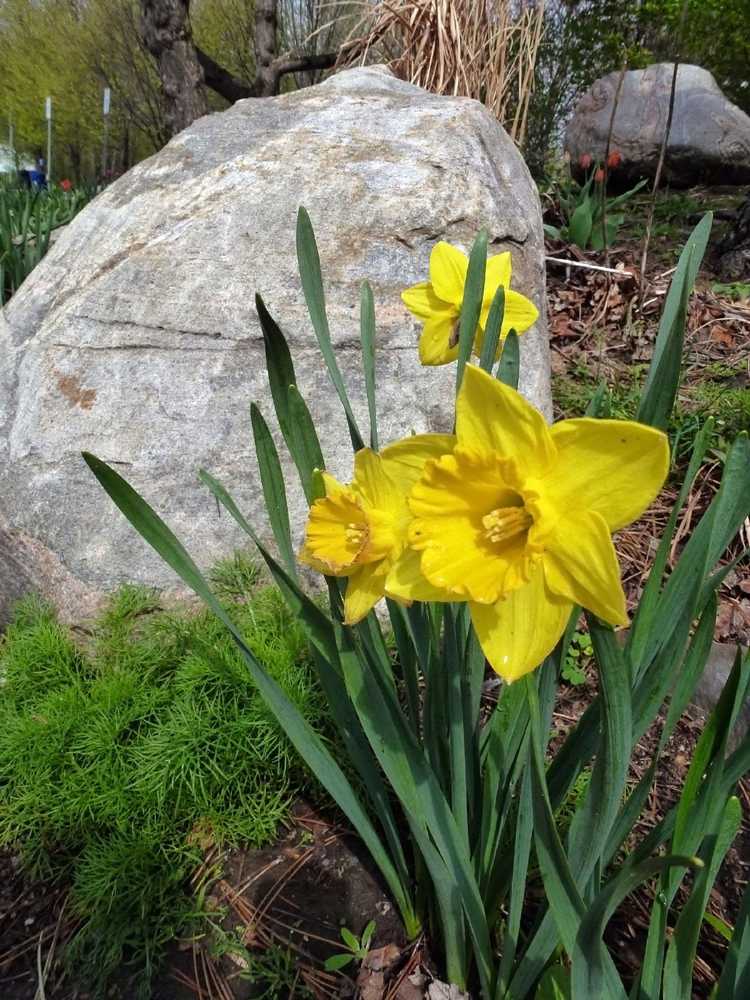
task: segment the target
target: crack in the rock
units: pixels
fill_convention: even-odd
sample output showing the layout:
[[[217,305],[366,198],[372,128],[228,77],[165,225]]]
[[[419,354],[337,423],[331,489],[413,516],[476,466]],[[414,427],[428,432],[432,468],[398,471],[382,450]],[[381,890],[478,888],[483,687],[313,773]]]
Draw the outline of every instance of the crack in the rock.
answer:
[[[109,326],[114,326],[118,325],[136,327],[147,330],[183,334],[188,336],[205,337],[211,339],[223,339],[223,334],[219,331],[190,330],[156,324],[151,324],[140,321],[126,319],[89,316],[75,313],[70,318],[88,322],[99,323]]]

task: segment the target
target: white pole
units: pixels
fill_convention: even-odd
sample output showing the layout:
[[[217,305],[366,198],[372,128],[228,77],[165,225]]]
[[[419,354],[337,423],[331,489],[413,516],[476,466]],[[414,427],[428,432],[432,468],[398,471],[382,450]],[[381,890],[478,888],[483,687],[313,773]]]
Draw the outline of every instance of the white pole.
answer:
[[[109,121],[111,98],[111,89],[105,86],[103,96],[103,123],[104,127],[103,134],[101,172],[101,176],[102,184],[104,184],[106,175],[107,166],[108,144]]]
[[[45,115],[47,122],[47,170],[46,174],[48,187],[51,182],[52,176],[52,100],[49,95],[45,101]]]

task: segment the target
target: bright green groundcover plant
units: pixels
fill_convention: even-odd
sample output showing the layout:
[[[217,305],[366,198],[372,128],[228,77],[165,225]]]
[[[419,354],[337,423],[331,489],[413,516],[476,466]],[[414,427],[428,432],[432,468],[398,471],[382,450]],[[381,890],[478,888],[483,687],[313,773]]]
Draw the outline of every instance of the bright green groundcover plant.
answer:
[[[549,427],[516,391],[519,365],[518,336],[503,320],[511,264],[487,261],[487,234],[480,232],[467,262],[438,244],[427,281],[404,299],[429,328],[432,347],[441,331],[458,373],[455,435],[421,435],[379,448],[375,383],[375,318],[372,292],[365,282],[361,297],[362,357],[369,409],[369,447],[365,447],[331,343],[318,252],[308,215],[299,210],[297,244],[302,285],[319,346],[348,425],[355,456],[352,484],[342,485],[326,474],[322,446],[297,383],[291,355],[280,329],[257,296],[271,393],[278,424],[311,507],[301,559],[324,572],[329,595],[327,613],[303,591],[298,574],[281,463],[267,424],[256,405],[250,410],[262,487],[279,554],[272,556],[224,488],[205,471],[200,478],[257,546],[290,607],[305,626],[314,665],[357,784],[353,783],[250,650],[184,547],[148,504],[114,471],[91,454],[85,460],[128,520],[229,628],[260,691],[289,737],[356,830],[382,873],[411,938],[425,928],[446,979],[489,1000],[532,997],[625,998],[628,994],[602,937],[608,920],[629,893],[644,882],[656,883],[648,937],[632,998],[689,1000],[697,945],[710,890],[742,817],[734,786],[750,767],[750,738],[728,755],[728,737],[748,690],[750,663],[739,657],[700,739],[678,802],[648,835],[633,843],[632,831],[649,797],[657,762],[705,667],[713,636],[718,587],[730,567],[716,565],[747,515],[750,496],[750,448],[744,435],[728,451],[720,488],[665,580],[674,529],[708,445],[710,426],[698,434],[687,473],[623,646],[610,627],[627,619],[610,533],[639,515],[660,487],[668,467],[664,430],[678,389],[688,297],[710,234],[711,217],[701,220],[683,251],[667,298],[636,423],[607,420],[605,392],[596,395],[589,417]],[[558,679],[581,609],[585,607],[598,673],[598,694],[548,763],[546,757]],[[750,995],[750,895],[747,891],[715,990],[717,1000]],[[637,785],[627,782],[631,753],[667,703],[657,755]],[[506,680],[489,718],[481,708],[486,661]],[[373,605],[385,595],[397,652],[394,666]],[[525,913],[527,881],[540,872],[546,899],[531,915]],[[556,816],[585,771],[589,785],[561,826]],[[522,318],[532,315],[520,295],[511,301]],[[685,901],[676,913],[675,898],[687,874]],[[474,347],[480,364],[467,365]]]

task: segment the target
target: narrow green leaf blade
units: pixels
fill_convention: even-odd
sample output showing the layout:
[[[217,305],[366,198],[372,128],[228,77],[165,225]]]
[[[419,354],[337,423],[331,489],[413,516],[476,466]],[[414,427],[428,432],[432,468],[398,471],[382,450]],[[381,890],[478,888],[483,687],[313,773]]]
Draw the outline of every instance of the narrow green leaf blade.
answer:
[[[365,445],[358,428],[333,348],[326,310],[319,253],[311,221],[305,207],[300,207],[298,212],[296,240],[299,271],[305,298],[316,337],[329,374],[345,412],[354,451],[361,450]]]
[[[264,339],[267,372],[274,407],[281,432],[299,475],[307,503],[311,503],[317,496],[314,478],[314,470],[324,468],[324,462],[317,434],[310,413],[297,387],[295,372],[290,352],[283,333],[268,312],[260,296],[256,294],[256,307]]]
[[[91,454],[83,453],[84,459],[104,489],[132,525],[157,553],[204,602],[229,630],[260,693],[296,749],[351,822],[365,843],[403,913],[409,916],[413,911],[408,895],[377,833],[347,779],[319,737],[278,685],[266,672],[248,648],[236,627],[211,591],[195,563],[167,525],[122,477],[103,462]]]
[[[505,339],[501,356],[497,371],[497,377],[500,382],[517,390],[520,371],[520,358],[519,339],[515,330],[511,328]]]
[[[290,575],[296,579],[297,574],[283,474],[277,450],[265,419],[256,404],[251,404],[251,421],[257,460],[259,469],[265,504],[272,530],[283,562]]]
[[[696,276],[706,250],[712,223],[712,214],[707,212],[691,234],[681,254],[664,306],[650,366],[636,418],[640,422],[665,429],[672,409],[679,385],[688,301],[693,289]]]
[[[370,284],[366,281],[361,286],[361,296],[360,317],[362,356],[370,426],[370,446],[374,451],[378,450],[378,439],[375,382],[375,315],[373,294]]]
[[[494,296],[489,313],[484,335],[480,357],[479,365],[484,371],[491,373],[497,354],[502,329],[505,307],[505,288],[501,285],[497,290]]]
[[[488,235],[486,230],[482,229],[476,237],[470,255],[459,326],[458,355],[456,378],[456,393],[460,389],[466,364],[470,357],[481,315],[485,281]]]

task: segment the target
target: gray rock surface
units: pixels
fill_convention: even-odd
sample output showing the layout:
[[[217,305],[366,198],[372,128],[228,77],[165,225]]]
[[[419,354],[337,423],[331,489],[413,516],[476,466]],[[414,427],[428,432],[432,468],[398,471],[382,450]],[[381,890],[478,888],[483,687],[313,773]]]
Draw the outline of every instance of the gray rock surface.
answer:
[[[693,695],[692,703],[708,715],[712,712],[718,702],[733,667],[738,649],[734,644],[714,642],[704,672],[699,680]],[[728,741],[730,751],[736,749],[750,730],[750,699],[740,709],[736,723]],[[747,656],[748,651],[743,649],[740,655]]]
[[[165,518],[204,567],[245,541],[196,479],[203,466],[226,484],[252,522],[268,537],[251,439],[248,404],[255,399],[274,424],[253,293],[259,291],[289,337],[300,385],[320,429],[328,469],[343,478],[351,472],[351,452],[344,419],[320,359],[299,283],[294,247],[297,206],[307,207],[317,232],[334,342],[361,428],[368,427],[359,351],[359,284],[367,276],[374,288],[378,326],[379,418],[383,442],[408,433],[449,429],[455,368],[421,369],[416,353],[419,328],[400,303],[400,290],[427,277],[430,249],[441,238],[468,249],[479,227],[488,227],[493,252],[513,250],[513,286],[534,299],[544,317],[543,237],[537,192],[519,153],[494,119],[478,102],[430,95],[376,68],[343,72],[320,86],[277,98],[242,101],[226,112],[202,118],[98,196],[72,223],[5,309],[0,331],[0,620],[16,592],[34,585],[62,605],[67,618],[86,613],[101,591],[128,579],[170,588],[177,580],[137,536],[103,493],[79,456],[86,449],[116,466]],[[550,415],[548,347],[544,319],[522,337],[522,391]],[[292,522],[301,530],[306,508],[296,487],[291,498]]]
[[[711,73],[697,66],[682,63],[678,69],[673,120],[671,125],[663,178],[672,184],[687,185],[698,183],[742,184],[750,183],[750,117],[726,99]],[[616,111],[610,149],[619,151],[624,158],[616,176],[631,178],[654,176],[666,128],[673,70],[673,63],[663,63],[625,73]],[[596,81],[579,102],[567,129],[565,146],[575,164],[586,152],[599,162],[604,158],[620,72],[616,71]]]

